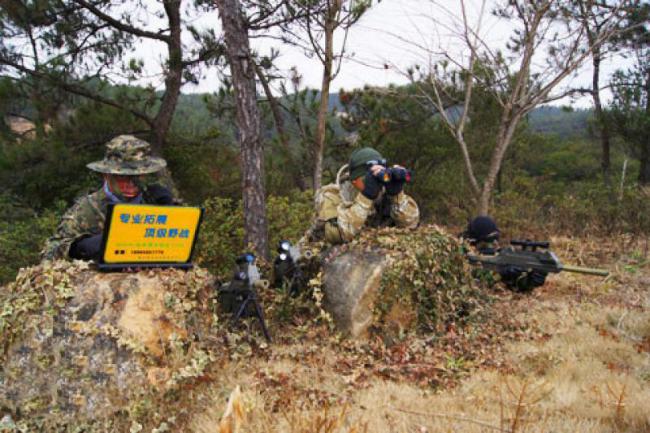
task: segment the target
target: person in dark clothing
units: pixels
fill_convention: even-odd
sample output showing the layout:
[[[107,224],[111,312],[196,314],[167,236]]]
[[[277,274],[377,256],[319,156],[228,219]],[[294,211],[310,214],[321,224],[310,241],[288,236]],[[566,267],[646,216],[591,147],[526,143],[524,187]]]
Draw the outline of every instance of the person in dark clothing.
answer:
[[[493,219],[487,216],[479,216],[470,221],[466,230],[462,235],[479,254],[486,255],[492,255],[499,254],[499,246],[498,242],[501,233]],[[497,271],[502,281],[509,287],[514,290],[521,292],[528,292],[545,283],[547,273],[539,270],[530,270],[522,269],[516,266],[504,266]]]

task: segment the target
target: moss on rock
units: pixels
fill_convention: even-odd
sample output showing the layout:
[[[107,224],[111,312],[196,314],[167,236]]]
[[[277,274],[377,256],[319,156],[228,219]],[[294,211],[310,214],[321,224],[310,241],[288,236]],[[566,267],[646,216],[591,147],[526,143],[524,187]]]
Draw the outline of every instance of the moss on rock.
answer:
[[[460,325],[478,319],[488,298],[487,294],[473,283],[461,243],[436,225],[428,225],[413,229],[386,228],[366,231],[351,243],[333,248],[325,259],[324,276],[326,297],[333,298],[333,293],[343,291],[374,292],[355,296],[353,302],[360,303],[349,307],[351,314],[363,315],[362,311],[372,298],[373,321],[371,328],[385,333],[392,331],[402,332],[415,331],[442,333],[452,324]],[[367,268],[368,264],[364,257],[372,258],[372,265],[381,267],[381,274],[376,283],[363,273],[356,272],[354,268]],[[328,281],[332,282],[340,287],[327,287]],[[347,260],[344,266],[331,266]],[[333,279],[328,273],[328,269],[337,276]],[[382,257],[381,263],[377,265],[375,258]],[[362,277],[357,283],[354,276],[358,274]],[[362,285],[360,290],[355,290],[354,285]]]
[[[128,431],[134,424],[157,425],[178,411],[176,393],[201,375],[213,356],[208,342],[213,323],[212,294],[213,278],[205,271],[198,268],[187,272],[173,269],[144,271],[136,273],[98,273],[81,262],[55,261],[21,270],[16,281],[0,290],[0,407],[9,414],[16,431]]]

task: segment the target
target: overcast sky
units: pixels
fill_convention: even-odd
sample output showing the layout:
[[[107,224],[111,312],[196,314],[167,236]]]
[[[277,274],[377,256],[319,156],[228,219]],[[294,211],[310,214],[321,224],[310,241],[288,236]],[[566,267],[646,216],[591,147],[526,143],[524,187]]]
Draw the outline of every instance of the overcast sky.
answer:
[[[441,1],[437,3],[427,0],[383,0],[368,11],[349,33],[347,43],[347,57],[344,61],[340,72],[332,84],[332,91],[362,87],[366,85],[383,86],[393,83],[407,83],[402,71],[414,64],[425,64],[429,61],[424,47],[436,51],[439,47],[462,55],[462,45],[453,34],[453,17],[460,17],[459,1]],[[303,85],[319,89],[322,75],[322,66],[315,58],[309,59],[302,50],[285,46],[274,40],[256,39],[252,42],[255,50],[262,54],[269,52],[272,47],[279,49],[281,54],[277,63],[281,70],[286,71],[295,66],[303,77]],[[502,47],[513,29],[487,13],[481,24],[482,34],[495,47]],[[164,46],[150,44],[137,48],[133,56],[143,58],[152,76],[156,74],[155,66],[160,64],[165,55]],[[205,76],[198,85],[187,85],[183,87],[183,93],[200,92],[214,92],[220,85],[216,71],[206,71]],[[201,29],[212,27],[219,29],[220,23],[217,13],[213,12],[202,16],[193,23]],[[566,84],[589,85],[591,78],[591,68],[586,64],[577,76],[570,79]],[[479,0],[468,0],[468,14],[472,22],[476,22],[480,5]],[[603,64],[603,80],[621,64],[621,59]],[[446,26],[434,25],[432,18],[445,22]],[[581,100],[577,105],[588,106],[589,100]],[[339,47],[343,36],[340,31],[337,40]],[[154,83],[160,87],[162,83],[159,77]],[[488,10],[496,2],[488,1]]]

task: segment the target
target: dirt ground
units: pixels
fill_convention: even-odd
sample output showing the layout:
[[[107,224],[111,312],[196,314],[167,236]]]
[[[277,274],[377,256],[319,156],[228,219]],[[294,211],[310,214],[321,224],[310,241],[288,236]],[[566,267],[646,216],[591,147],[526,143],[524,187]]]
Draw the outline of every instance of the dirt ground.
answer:
[[[570,264],[606,267],[612,273],[606,278],[565,273],[550,276],[545,285],[527,296],[498,290],[486,324],[475,329],[449,330],[448,335],[436,339],[420,336],[388,345],[326,337],[307,327],[302,335],[279,339],[270,348],[263,348],[258,356],[229,357],[206,390],[197,398],[190,425],[194,432],[438,432],[650,432],[650,263],[647,242],[624,237],[605,241],[552,238],[555,253]]]

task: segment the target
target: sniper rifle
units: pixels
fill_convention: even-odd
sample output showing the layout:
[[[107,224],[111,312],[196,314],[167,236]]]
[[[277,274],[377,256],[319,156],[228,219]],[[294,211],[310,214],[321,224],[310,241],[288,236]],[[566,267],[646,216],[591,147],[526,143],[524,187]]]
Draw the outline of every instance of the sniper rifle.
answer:
[[[512,240],[510,247],[501,248],[495,254],[488,254],[468,255],[468,259],[471,264],[476,265],[480,264],[485,268],[498,272],[509,267],[515,267],[527,272],[534,271],[539,271],[547,273],[558,273],[563,271],[602,276],[606,276],[610,273],[606,270],[594,268],[581,267],[563,264],[555,254],[549,250],[550,246],[550,242],[543,242],[527,240]]]

